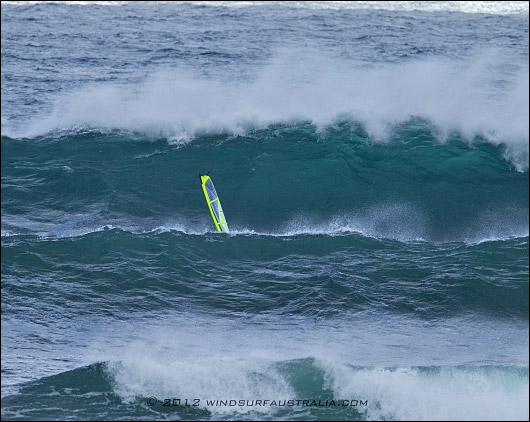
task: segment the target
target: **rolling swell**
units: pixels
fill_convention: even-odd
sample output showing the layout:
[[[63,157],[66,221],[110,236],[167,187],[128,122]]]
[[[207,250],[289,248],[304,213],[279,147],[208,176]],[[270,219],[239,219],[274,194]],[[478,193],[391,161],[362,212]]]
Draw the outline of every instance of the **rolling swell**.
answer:
[[[414,120],[396,127],[387,143],[372,142],[360,124],[345,120],[320,132],[310,123],[279,125],[237,136],[226,134],[203,136],[178,146],[165,139],[152,140],[137,132],[80,130],[28,140],[2,137],[3,216],[2,221],[4,288],[16,295],[21,293],[17,280],[25,279],[35,301],[45,303],[51,314],[100,312],[118,316],[148,313],[155,309],[184,309],[189,305],[223,315],[258,312],[328,318],[348,312],[406,315],[432,320],[470,313],[501,317],[528,317],[528,172],[520,172],[504,157],[505,146],[494,146],[478,138],[470,145],[455,135],[444,144],[437,143],[426,121]],[[233,234],[227,238],[215,235],[196,176],[210,169],[215,181]],[[106,299],[108,295],[122,298],[115,303]],[[234,295],[246,299],[234,302]],[[53,282],[58,277],[67,284]]]
[[[2,264],[2,419],[246,419],[421,420],[528,419],[528,4],[513,2],[498,4],[421,2],[368,5],[359,3],[152,3],[13,3],[2,3]],[[148,398],[215,399],[368,399],[366,408],[239,408],[207,405],[173,408],[148,405]],[[210,170],[231,227],[230,237],[215,232],[196,176]]]
[[[281,236],[237,235],[227,238],[212,234],[206,237],[173,232],[135,234],[116,229],[107,230],[72,238],[46,239],[19,236],[3,239],[3,288],[6,294],[17,296],[26,291],[24,302],[46,304],[46,320],[61,316],[89,315],[95,311],[121,319],[136,318],[142,315],[157,315],[160,308],[182,312],[191,307],[197,311],[227,316],[257,313],[319,317],[334,317],[350,313],[403,315],[432,320],[459,315],[475,314],[503,318],[528,318],[528,237],[470,245],[458,243],[435,244],[382,241],[353,234],[341,236],[313,235]],[[28,308],[5,304],[4,313],[28,317]]]
[[[202,233],[211,229],[197,182],[199,173],[211,170],[232,228],[241,231],[287,235],[300,233],[327,234],[356,232],[375,237],[402,240],[455,241],[474,242],[483,240],[528,235],[528,171],[520,172],[505,158],[506,147],[492,145],[478,138],[469,146],[456,135],[443,144],[436,141],[426,122],[413,121],[395,128],[392,137],[385,143],[373,143],[359,124],[347,121],[318,132],[310,123],[255,130],[244,136],[222,135],[203,136],[185,145],[173,145],[165,140],[149,141],[141,133],[81,131],[56,137],[50,136],[35,140],[18,140],[2,136],[3,189],[9,199],[4,204],[3,230],[7,233],[59,235],[75,229],[90,231],[106,225],[139,231],[165,226],[178,227],[187,233]],[[19,221],[13,217],[22,203],[31,204],[27,220]],[[42,214],[53,214],[58,224],[47,225],[38,223]]]

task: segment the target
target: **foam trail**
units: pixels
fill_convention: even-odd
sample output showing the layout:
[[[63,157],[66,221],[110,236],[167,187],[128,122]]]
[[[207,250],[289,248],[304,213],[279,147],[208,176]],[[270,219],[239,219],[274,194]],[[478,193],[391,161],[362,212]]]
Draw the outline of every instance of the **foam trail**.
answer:
[[[51,113],[35,120],[24,130],[5,129],[8,136],[33,138],[57,130],[88,126],[100,129],[120,129],[143,132],[155,137],[165,137],[176,142],[188,141],[196,136],[211,133],[226,133],[241,134],[276,123],[290,123],[307,120],[322,129],[343,117],[360,121],[374,140],[385,141],[395,125],[409,121],[413,117],[422,117],[431,122],[434,132],[442,142],[451,134],[458,133],[469,143],[479,135],[495,145],[506,145],[506,156],[521,170],[528,168],[529,96],[528,64],[512,65],[518,61],[497,50],[489,50],[476,54],[465,61],[437,57],[398,64],[369,67],[315,53],[306,53],[307,59],[291,52],[281,52],[250,81],[224,81],[201,78],[186,71],[160,72],[138,85],[92,85],[76,91],[62,94],[56,99]]]

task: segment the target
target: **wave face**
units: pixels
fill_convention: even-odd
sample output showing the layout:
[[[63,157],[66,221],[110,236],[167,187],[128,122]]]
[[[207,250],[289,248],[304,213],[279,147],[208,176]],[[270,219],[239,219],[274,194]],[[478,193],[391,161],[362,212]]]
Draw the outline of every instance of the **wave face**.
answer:
[[[166,227],[193,234],[211,231],[210,217],[204,210],[202,192],[197,187],[198,173],[210,170],[229,217],[230,228],[238,233],[255,233],[275,235],[316,234],[330,235],[352,232],[374,237],[401,240],[455,241],[472,242],[528,235],[528,172],[521,173],[503,158],[505,148],[477,140],[471,148],[456,137],[441,145],[434,139],[428,124],[423,121],[412,121],[395,129],[391,139],[384,144],[372,143],[360,125],[346,120],[319,133],[312,124],[279,125],[240,136],[221,135],[203,136],[186,145],[170,145],[167,140],[149,141],[145,136],[119,132],[106,134],[92,131],[24,142],[6,137],[2,138],[4,191],[14,201],[4,203],[3,229],[12,234],[34,234],[42,236],[65,236],[89,232],[108,226],[136,232]],[[19,208],[20,203],[32,204],[21,219]],[[41,218],[47,214],[54,218]]]
[[[528,420],[529,129],[528,6],[515,2],[445,5],[434,2],[324,3],[179,3],[95,2],[2,4],[1,270],[2,274],[2,420],[62,419],[315,420]],[[197,176],[210,170],[231,230],[228,236],[215,232]]]

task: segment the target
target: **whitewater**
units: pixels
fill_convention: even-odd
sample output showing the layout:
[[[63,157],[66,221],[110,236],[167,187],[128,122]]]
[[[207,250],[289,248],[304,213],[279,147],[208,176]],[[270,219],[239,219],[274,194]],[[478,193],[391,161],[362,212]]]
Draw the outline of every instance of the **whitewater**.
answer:
[[[1,124],[2,420],[166,420],[528,420],[529,281],[529,135],[528,2],[1,2]],[[210,170],[231,231],[229,235],[215,232],[198,177]]]

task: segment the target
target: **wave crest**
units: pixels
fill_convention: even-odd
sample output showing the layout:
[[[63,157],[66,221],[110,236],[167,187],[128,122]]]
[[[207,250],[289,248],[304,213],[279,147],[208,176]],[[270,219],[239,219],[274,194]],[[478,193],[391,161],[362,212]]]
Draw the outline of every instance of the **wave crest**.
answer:
[[[105,84],[93,85],[72,92],[60,94],[54,101],[51,113],[40,117],[21,128],[15,129],[7,125],[3,133],[12,137],[34,138],[59,129],[67,130],[73,127],[92,127],[104,130],[119,129],[145,133],[152,137],[164,137],[173,142],[186,142],[200,135],[227,133],[239,135],[275,124],[289,124],[309,120],[319,131],[345,118],[360,121],[373,141],[386,142],[392,133],[392,128],[415,117],[429,121],[439,141],[444,143],[450,135],[456,133],[469,144],[478,136],[495,145],[506,145],[506,157],[522,168],[528,168],[529,99],[528,64],[514,65],[512,59],[496,49],[477,53],[466,61],[436,57],[397,64],[366,65],[328,57],[324,54],[311,54],[309,60],[291,52],[281,52],[251,80],[241,81],[207,79],[182,70],[160,72],[141,83],[120,85]]]

